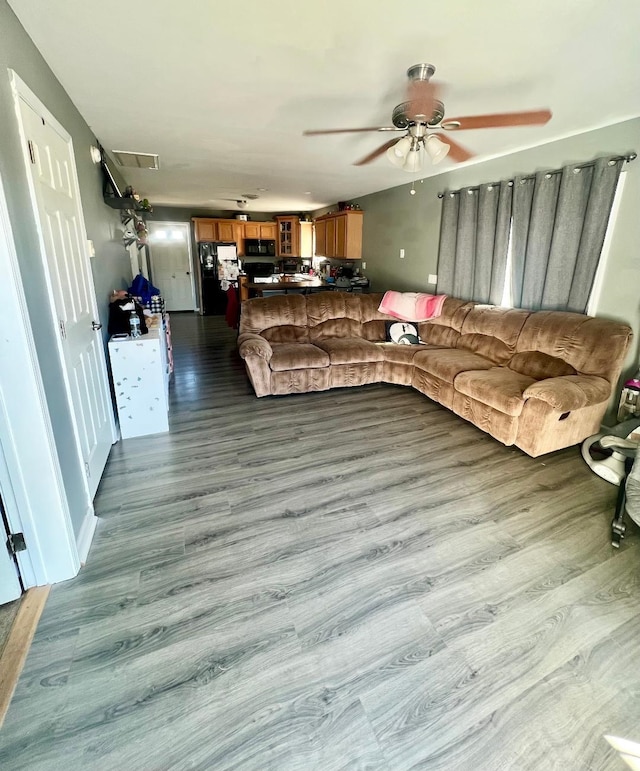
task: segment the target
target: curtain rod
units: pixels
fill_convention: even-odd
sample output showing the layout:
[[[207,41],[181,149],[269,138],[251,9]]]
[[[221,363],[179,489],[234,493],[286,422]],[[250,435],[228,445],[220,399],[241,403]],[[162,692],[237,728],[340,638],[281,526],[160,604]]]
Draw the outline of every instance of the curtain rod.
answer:
[[[609,160],[613,162],[622,160],[628,163],[635,160],[637,157],[637,153],[631,152],[625,155],[613,156]],[[576,164],[574,168],[588,168],[595,165],[596,161],[591,161],[580,164]],[[548,174],[556,174],[561,173],[562,169],[546,172]],[[436,196],[440,199],[444,198],[445,192],[439,192]],[[523,179],[534,179],[536,175],[531,175],[521,178]],[[502,183],[499,182],[493,182],[487,184],[498,186]],[[472,186],[468,189],[477,190],[481,186]],[[513,180],[509,180],[509,186],[513,186]]]

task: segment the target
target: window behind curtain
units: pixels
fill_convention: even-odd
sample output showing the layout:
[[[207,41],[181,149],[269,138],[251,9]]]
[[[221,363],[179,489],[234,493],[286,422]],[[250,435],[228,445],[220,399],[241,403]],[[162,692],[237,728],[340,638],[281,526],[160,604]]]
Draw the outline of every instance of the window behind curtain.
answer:
[[[594,282],[624,158],[601,158],[592,164],[568,166],[555,172],[541,172],[533,177],[519,177],[512,181],[446,192],[443,199],[438,269],[438,292],[476,301],[533,309],[570,310],[585,313]]]

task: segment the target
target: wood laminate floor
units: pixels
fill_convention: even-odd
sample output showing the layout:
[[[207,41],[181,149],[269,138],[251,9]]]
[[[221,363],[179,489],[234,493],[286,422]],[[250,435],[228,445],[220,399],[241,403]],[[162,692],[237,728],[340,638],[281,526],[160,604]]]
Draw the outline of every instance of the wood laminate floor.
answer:
[[[234,349],[235,337],[218,318],[172,316],[176,371],[171,394],[171,432],[151,438],[127,440],[115,445],[95,503],[100,522],[87,565],[76,579],[53,586],[0,738],[0,766],[4,769],[137,769],[301,769],[439,769],[455,771],[619,769],[624,767],[602,737],[606,731],[640,741],[640,541],[634,529],[618,552],[610,547],[609,530],[616,490],[586,468],[576,447],[534,460],[502,445],[410,389],[385,385],[284,397],[254,398]]]

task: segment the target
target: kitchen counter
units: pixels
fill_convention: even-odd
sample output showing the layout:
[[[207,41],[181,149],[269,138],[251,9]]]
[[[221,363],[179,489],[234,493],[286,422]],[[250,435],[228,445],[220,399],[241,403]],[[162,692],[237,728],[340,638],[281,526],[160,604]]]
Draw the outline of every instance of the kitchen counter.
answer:
[[[244,301],[250,297],[263,296],[263,292],[275,291],[286,292],[291,289],[297,292],[301,290],[316,291],[320,290],[335,291],[349,291],[368,292],[369,283],[346,286],[341,286],[334,282],[329,282],[317,276],[302,279],[300,276],[291,276],[266,282],[251,282],[246,275],[239,275],[240,302]]]
[[[317,277],[311,277],[308,279],[286,278],[279,280],[268,282],[250,282],[246,276],[240,276],[239,284],[240,290],[240,300],[242,301],[252,296],[262,296],[263,291],[279,291],[327,288],[333,288],[336,284],[330,284]]]

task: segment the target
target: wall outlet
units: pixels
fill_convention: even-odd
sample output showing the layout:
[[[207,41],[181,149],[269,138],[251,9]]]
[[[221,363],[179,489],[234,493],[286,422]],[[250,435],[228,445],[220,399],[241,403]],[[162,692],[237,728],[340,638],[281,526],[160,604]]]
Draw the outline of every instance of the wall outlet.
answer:
[[[434,284],[434,286],[437,282],[437,274],[429,274],[428,277],[428,283],[430,284]]]
[[[402,259],[406,258],[405,257],[405,249],[400,249],[399,257]]]
[[[95,250],[93,241],[89,239],[87,239],[87,248],[89,257],[95,257]]]
[[[366,261],[364,261],[360,264],[362,264],[362,269],[365,270],[366,270],[367,265]]]

